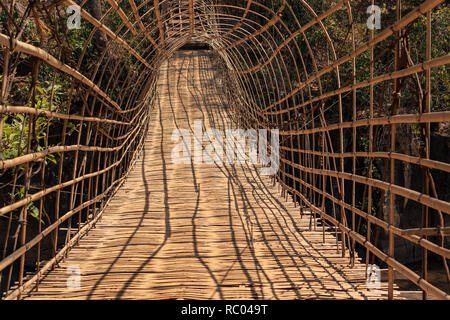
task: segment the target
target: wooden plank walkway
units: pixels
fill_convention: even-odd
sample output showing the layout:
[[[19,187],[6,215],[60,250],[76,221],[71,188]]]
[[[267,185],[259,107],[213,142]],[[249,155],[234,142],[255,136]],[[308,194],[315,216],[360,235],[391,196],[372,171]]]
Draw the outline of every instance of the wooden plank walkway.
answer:
[[[158,96],[144,150],[126,181],[107,207],[101,220],[70,252],[69,256],[42,280],[38,291],[24,297],[30,299],[371,299],[385,297],[385,283],[382,291],[368,290],[365,281],[365,266],[357,259],[355,267],[350,268],[348,257],[343,258],[336,248],[336,239],[331,233],[327,233],[323,244],[321,228],[309,232],[310,216],[305,214],[302,218],[292,202],[282,199],[277,186],[272,185],[269,178],[259,175],[259,168],[248,164],[174,164],[171,158],[173,146],[172,133],[176,128],[193,130],[194,120],[202,120],[205,127],[223,130],[231,126],[217,74],[207,51],[178,51],[159,71]],[[81,269],[80,288],[67,289],[68,269],[71,265]]]

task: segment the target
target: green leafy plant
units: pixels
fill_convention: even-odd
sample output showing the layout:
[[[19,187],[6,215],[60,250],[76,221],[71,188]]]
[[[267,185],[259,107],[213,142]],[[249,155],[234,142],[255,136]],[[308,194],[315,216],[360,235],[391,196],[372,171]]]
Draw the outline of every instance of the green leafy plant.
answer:
[[[33,203],[35,202],[29,202],[26,207],[27,215],[28,215],[39,221],[40,212],[38,207]],[[13,198],[18,200],[24,198],[25,194],[25,188],[24,186],[18,190],[13,196]],[[42,219],[40,220],[42,224],[45,224],[43,220]]]

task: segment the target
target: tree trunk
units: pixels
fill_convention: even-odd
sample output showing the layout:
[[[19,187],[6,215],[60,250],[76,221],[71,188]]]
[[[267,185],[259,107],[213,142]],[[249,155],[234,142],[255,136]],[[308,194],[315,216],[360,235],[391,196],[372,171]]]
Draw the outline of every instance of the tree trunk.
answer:
[[[102,16],[101,5],[100,0],[88,0],[87,3],[87,7],[89,12],[95,19],[100,20]],[[94,47],[101,53],[105,50],[106,46],[106,37],[102,30],[97,30],[94,36],[93,43]]]

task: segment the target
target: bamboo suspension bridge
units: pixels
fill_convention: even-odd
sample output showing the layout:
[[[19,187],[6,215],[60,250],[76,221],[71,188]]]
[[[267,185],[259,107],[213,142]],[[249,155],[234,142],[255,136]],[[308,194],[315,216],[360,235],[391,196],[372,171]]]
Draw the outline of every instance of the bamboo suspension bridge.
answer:
[[[390,24],[364,33],[357,27],[367,22],[356,15],[374,1],[334,1],[321,9],[305,1],[268,1],[170,0],[45,1],[37,2],[0,0],[2,24],[0,41],[3,70],[0,112],[0,250],[1,291],[4,299],[403,299],[408,298],[449,299],[449,189],[450,162],[436,156],[433,129],[450,122],[450,109],[434,108],[433,71],[450,64],[449,53],[437,56],[432,50],[433,18],[444,1],[428,0],[414,7],[397,0]],[[228,148],[229,139],[221,140],[216,133],[242,130],[265,130],[268,139],[278,136],[279,150],[263,143],[271,163],[253,163],[247,155],[243,161],[197,161],[192,151],[199,145],[201,155],[216,156]],[[422,21],[423,53],[412,58],[413,24]],[[81,23],[75,29],[66,24],[68,7],[74,15]],[[379,264],[378,286],[370,286],[371,267]],[[347,33],[339,35],[329,22],[333,18],[341,21]],[[407,294],[397,280],[414,285],[420,295]],[[262,174],[279,157],[279,169],[269,175]],[[247,151],[246,138],[236,141],[236,150]],[[187,152],[174,161],[176,146]],[[412,108],[405,97],[418,95]],[[312,48],[321,43],[327,52],[317,52]],[[181,139],[176,133],[185,132],[192,140]],[[202,142],[195,134],[200,122]],[[420,176],[408,181],[407,172]],[[413,140],[417,149],[404,147]],[[445,281],[433,278],[437,272]]]

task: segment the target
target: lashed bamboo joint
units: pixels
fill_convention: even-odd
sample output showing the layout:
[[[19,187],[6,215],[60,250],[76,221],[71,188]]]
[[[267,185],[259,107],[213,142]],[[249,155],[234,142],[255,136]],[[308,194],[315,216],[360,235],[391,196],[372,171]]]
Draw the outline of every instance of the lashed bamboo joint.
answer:
[[[379,31],[370,27],[366,7],[376,4],[372,0],[362,1],[168,0],[42,1],[0,0],[2,27],[0,33],[1,60],[0,149],[0,286],[4,298],[170,298],[229,299],[244,298],[275,299],[330,298],[353,299],[401,298],[394,279],[401,276],[421,290],[424,298],[449,299],[450,215],[448,136],[436,134],[449,128],[448,71],[450,56],[440,45],[441,22],[450,12],[443,0],[426,0],[416,7],[402,0],[387,1]],[[277,129],[280,134],[280,169],[269,179],[259,177],[257,168],[247,162],[236,164],[175,164],[171,159],[174,129],[194,130],[194,121],[202,119],[205,129]],[[368,290],[366,268],[374,262],[387,270],[387,279],[378,290]],[[78,265],[82,284],[77,289],[68,290],[66,269]],[[80,16],[67,14],[67,8],[79,7]],[[68,19],[80,20],[78,28],[69,28]],[[206,44],[209,50],[184,50]],[[437,271],[445,280],[432,278]]]

